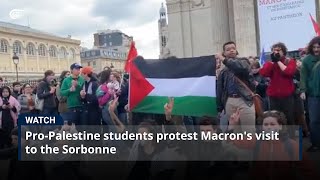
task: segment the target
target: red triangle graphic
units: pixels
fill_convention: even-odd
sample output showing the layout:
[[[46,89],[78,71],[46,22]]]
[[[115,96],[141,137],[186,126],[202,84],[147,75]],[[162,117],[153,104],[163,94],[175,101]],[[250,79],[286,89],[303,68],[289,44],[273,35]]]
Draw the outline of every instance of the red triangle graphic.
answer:
[[[316,32],[317,36],[320,36],[320,28],[318,24],[312,16],[313,15],[309,14],[310,17],[313,25],[314,31]]]
[[[148,82],[144,76],[140,71],[134,64],[133,61],[130,66],[130,82],[129,107],[131,111],[154,89],[154,86]]]

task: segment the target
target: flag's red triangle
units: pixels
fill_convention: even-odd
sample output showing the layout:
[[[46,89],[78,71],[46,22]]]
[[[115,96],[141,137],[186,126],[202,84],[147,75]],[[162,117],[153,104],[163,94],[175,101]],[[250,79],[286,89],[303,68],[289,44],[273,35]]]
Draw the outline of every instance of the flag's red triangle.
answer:
[[[129,73],[130,71],[130,67],[132,62],[137,56],[138,55],[137,50],[135,47],[135,45],[134,41],[132,41],[130,47],[129,54],[128,52],[127,60],[125,65],[125,69],[124,70]]]
[[[130,111],[134,109],[154,88],[154,86],[148,82],[144,76],[140,71],[134,64],[132,60],[130,67],[130,81],[129,100],[129,105]]]
[[[313,25],[315,31],[318,37],[319,35],[320,37],[320,29],[318,24],[314,19],[311,14],[309,14]]]

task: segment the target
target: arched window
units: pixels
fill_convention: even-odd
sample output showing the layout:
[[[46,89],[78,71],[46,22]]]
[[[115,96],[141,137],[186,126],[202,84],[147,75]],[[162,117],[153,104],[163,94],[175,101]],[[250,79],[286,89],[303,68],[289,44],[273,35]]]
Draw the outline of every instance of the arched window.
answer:
[[[60,57],[62,58],[66,58],[67,56],[67,52],[65,48],[63,47],[61,47],[60,50]]]
[[[13,44],[13,53],[22,54],[22,46],[21,42],[17,41],[16,40]]]
[[[50,58],[51,57],[57,57],[57,51],[55,46],[50,46],[49,51]]]
[[[4,52],[7,53],[8,51],[8,42],[6,40],[2,39],[0,41],[0,52]]]
[[[163,36],[161,38],[162,47],[166,47],[166,38],[167,37]]]
[[[39,57],[40,56],[46,56],[46,47],[42,44],[40,44],[38,50]]]
[[[26,50],[26,54],[29,55],[35,55],[35,47],[33,43],[28,43]]]
[[[70,50],[70,56],[73,61],[75,58],[75,51],[72,47]]]

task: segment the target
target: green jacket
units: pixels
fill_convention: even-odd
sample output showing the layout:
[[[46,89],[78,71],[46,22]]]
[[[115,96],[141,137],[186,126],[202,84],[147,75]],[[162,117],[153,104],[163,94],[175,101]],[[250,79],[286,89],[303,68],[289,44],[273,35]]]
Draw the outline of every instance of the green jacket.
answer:
[[[61,96],[67,97],[67,107],[70,108],[80,107],[81,106],[80,95],[80,91],[81,91],[85,81],[83,77],[79,76],[78,79],[78,84],[75,91],[73,92],[70,91],[71,86],[72,84],[72,80],[73,80],[72,76],[65,78],[63,81],[60,92]]]
[[[302,66],[300,72],[300,88],[301,92],[306,92],[308,96],[315,97],[320,97],[320,56],[317,56],[309,55],[305,57],[302,62]],[[318,65],[317,66],[317,67],[314,66]]]

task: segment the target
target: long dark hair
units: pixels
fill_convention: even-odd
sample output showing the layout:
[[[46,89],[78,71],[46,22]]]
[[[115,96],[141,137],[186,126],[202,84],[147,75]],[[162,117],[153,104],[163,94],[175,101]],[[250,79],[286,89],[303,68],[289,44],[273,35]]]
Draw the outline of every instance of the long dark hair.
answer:
[[[11,89],[7,86],[3,86],[0,90],[0,97],[3,98],[3,95],[2,94],[4,89],[7,89],[9,93],[8,99],[11,95]]]
[[[64,70],[66,71],[62,71],[62,72],[59,77],[60,81],[60,84],[62,84],[63,80],[64,80],[67,73],[71,71]]]
[[[105,70],[100,73],[100,83],[103,84],[107,82],[108,80],[109,82],[111,71],[110,69],[107,70]]]
[[[320,45],[320,36],[318,36],[314,38],[309,42],[307,49],[307,54],[315,55],[314,54],[313,49],[313,45],[316,44]]]
[[[282,125],[283,127],[282,131],[285,132],[287,131],[286,124],[287,126],[287,119],[284,113],[276,110],[273,110],[269,111],[265,111],[259,118],[258,116],[257,123],[258,125],[262,126],[263,124],[264,119],[269,117],[273,117],[273,118],[277,119],[278,124]]]
[[[285,44],[281,42],[279,42],[277,43],[273,45],[272,44],[271,51],[272,52],[274,48],[281,48],[281,49],[283,52],[284,56],[286,56],[288,51],[288,50]]]
[[[31,84],[27,83],[26,83],[22,86],[21,91],[20,93],[23,94],[22,92],[24,91],[27,85],[28,85],[32,88]]]

